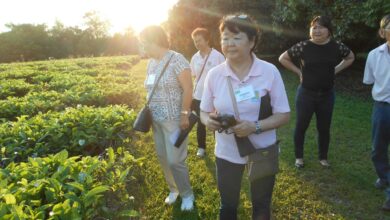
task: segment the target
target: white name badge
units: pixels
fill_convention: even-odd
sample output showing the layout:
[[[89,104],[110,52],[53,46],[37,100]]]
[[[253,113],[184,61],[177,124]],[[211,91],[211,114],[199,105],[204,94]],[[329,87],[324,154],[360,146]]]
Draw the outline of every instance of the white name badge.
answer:
[[[252,85],[247,86],[243,87],[237,89],[234,91],[237,103],[238,102],[239,102],[250,99],[255,97],[255,93],[253,88]]]
[[[153,85],[155,81],[156,77],[156,75],[154,74],[150,75],[149,74],[146,84],[149,85]]]

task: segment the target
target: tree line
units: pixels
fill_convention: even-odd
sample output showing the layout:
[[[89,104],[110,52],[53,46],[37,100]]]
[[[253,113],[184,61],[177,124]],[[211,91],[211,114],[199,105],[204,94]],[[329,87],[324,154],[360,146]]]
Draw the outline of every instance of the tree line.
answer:
[[[67,27],[58,20],[53,27],[49,28],[44,24],[7,24],[6,26],[10,29],[8,32],[0,33],[0,62],[28,61],[37,60],[41,60],[55,58],[55,59],[73,57],[122,55],[129,54],[134,54],[138,53],[138,42],[136,34],[131,28],[127,29],[124,33],[117,33],[112,36],[108,35],[109,24],[107,21],[101,20],[96,12],[88,12],[83,17],[86,28],[82,29],[77,26],[71,27]]]
[[[171,35],[171,48],[190,57],[196,50],[192,43],[191,34],[192,30],[197,27],[206,27],[212,32],[212,42],[214,47],[219,48],[219,42],[218,23],[223,15],[237,12],[248,13],[256,18],[262,29],[262,37],[257,49],[262,55],[276,56],[298,41],[308,38],[309,23],[314,15],[327,15],[332,18],[334,26],[334,37],[344,42],[356,53],[365,53],[382,42],[377,36],[378,23],[381,17],[390,12],[390,1],[386,0],[179,0],[169,12],[168,20],[163,25]],[[84,15],[85,30],[78,27],[66,27],[59,21],[50,29],[44,24],[35,25],[31,24],[7,25],[10,31],[0,34],[0,62],[5,62],[39,60],[51,58],[61,58],[87,56],[103,56],[133,54],[138,54],[138,43],[136,33],[130,28],[123,33],[119,33],[109,36],[108,31],[109,24],[105,21],[101,20],[96,12],[89,12]]]

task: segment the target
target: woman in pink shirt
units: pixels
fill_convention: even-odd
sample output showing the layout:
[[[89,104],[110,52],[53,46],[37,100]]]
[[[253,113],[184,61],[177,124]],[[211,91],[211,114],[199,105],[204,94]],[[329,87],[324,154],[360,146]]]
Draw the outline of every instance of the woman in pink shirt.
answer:
[[[254,148],[259,149],[268,147],[276,143],[276,129],[289,121],[290,110],[287,97],[281,75],[275,66],[257,58],[253,52],[258,41],[259,29],[255,22],[247,15],[227,15],[221,20],[220,28],[222,51],[227,61],[210,70],[206,78],[201,103],[201,120],[208,128],[214,131],[220,129],[222,125],[217,115],[235,115],[236,124],[230,127],[227,132],[216,132],[216,144],[215,151],[216,159],[218,188],[221,198],[220,219],[237,219],[237,210],[240,192],[242,175],[248,160],[248,156],[240,156],[240,150],[243,146],[237,144],[235,136],[242,137],[248,137]],[[252,215],[252,219],[271,219],[270,207],[275,179],[275,174],[251,180]],[[272,111],[272,116],[259,120],[261,97],[268,93],[270,95]],[[234,94],[235,101],[233,102],[230,95],[229,80]],[[238,116],[235,112],[233,103],[237,104]]]

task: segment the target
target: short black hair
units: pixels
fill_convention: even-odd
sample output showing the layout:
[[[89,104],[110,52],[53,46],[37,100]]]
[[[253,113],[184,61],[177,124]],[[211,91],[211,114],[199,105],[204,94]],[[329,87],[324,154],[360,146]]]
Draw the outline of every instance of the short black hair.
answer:
[[[220,22],[219,29],[220,33],[222,33],[225,29],[226,28],[230,31],[234,33],[237,33],[242,32],[246,34],[249,40],[254,40],[254,46],[251,51],[253,52],[256,47],[260,37],[260,27],[254,19],[250,16],[246,14],[230,14],[232,15],[228,15],[224,16]]]
[[[315,16],[312,20],[310,24],[310,27],[314,26],[315,24],[316,23],[322,26],[327,28],[331,36],[333,36],[333,28],[331,20],[331,18],[327,16],[319,15],[321,16]]]
[[[381,20],[380,23],[380,27],[381,29],[385,29],[386,27],[390,22],[390,14],[385,15]]]
[[[169,48],[168,34],[167,36],[167,34],[162,27],[156,25],[152,25],[143,29],[140,33],[140,38],[148,43],[153,43],[161,47],[165,48]]]

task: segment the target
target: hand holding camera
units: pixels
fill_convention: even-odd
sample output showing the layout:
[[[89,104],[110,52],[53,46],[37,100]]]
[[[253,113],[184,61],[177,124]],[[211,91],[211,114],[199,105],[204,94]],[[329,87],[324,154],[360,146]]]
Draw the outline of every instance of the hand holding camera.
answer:
[[[237,121],[233,115],[225,114],[210,113],[208,121],[206,126],[221,133],[224,132],[229,133],[228,129],[233,129],[234,135],[235,140],[237,144],[240,156],[246,156],[254,152],[256,148],[252,144],[247,136],[251,133],[253,129],[250,121]]]
[[[209,122],[207,126],[211,129],[216,130],[220,133],[224,132],[228,133],[228,129],[236,125],[236,120],[234,116],[233,115],[216,113],[212,113],[210,114],[209,115]]]
[[[233,132],[239,137],[246,137],[252,134],[256,131],[256,126],[254,122],[242,120],[238,120],[236,125],[233,128]]]

